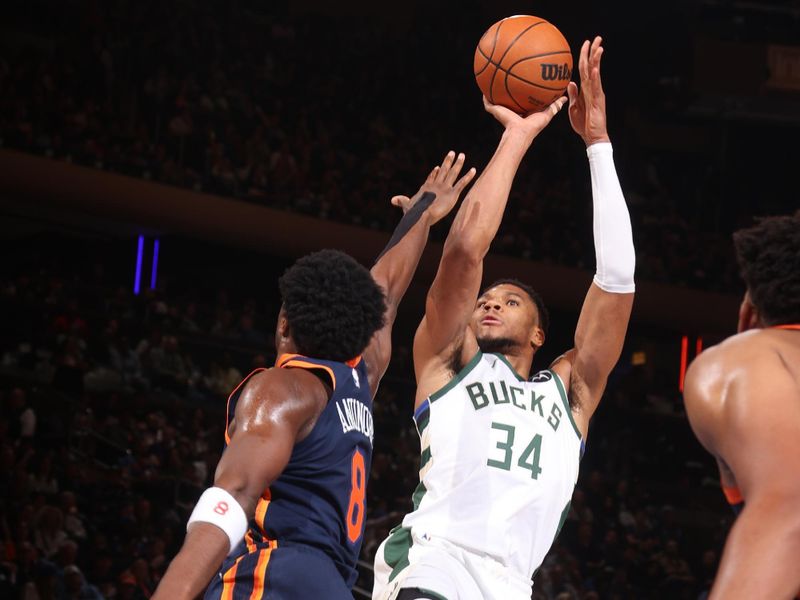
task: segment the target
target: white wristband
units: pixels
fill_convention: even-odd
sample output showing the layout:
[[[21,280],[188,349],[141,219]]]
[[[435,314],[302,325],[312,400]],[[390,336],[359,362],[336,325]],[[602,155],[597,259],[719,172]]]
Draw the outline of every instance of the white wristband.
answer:
[[[243,538],[248,528],[248,520],[242,507],[230,493],[220,487],[210,487],[202,494],[195,507],[187,523],[187,532],[194,521],[209,523],[218,527],[228,536],[230,542],[229,555]]]
[[[614,164],[612,147],[610,143],[597,143],[586,148],[590,166],[593,202],[593,227],[597,266],[594,281],[596,285],[607,292],[616,293],[634,293],[635,250],[634,250],[630,217]]]

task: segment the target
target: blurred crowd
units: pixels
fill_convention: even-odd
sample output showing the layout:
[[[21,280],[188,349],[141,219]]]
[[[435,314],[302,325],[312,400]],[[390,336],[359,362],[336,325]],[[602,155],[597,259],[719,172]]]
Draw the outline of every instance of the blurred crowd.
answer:
[[[150,597],[169,562],[182,543],[186,519],[199,494],[210,484],[223,446],[224,407],[227,395],[252,368],[271,364],[275,357],[271,332],[278,305],[272,272],[266,272],[261,287],[236,288],[236,277],[249,269],[231,257],[221,257],[218,273],[203,260],[206,287],[196,287],[191,265],[174,265],[175,276],[163,275],[159,288],[136,295],[107,267],[116,251],[103,242],[50,240],[61,253],[36,240],[22,246],[30,264],[5,265],[0,274],[0,309],[3,315],[0,349],[0,478],[2,553],[0,557],[0,597],[26,599],[144,599]],[[653,410],[652,394],[676,404],[676,392],[660,387],[655,377],[623,360],[594,423],[566,526],[536,577],[535,599],[650,598],[701,598],[708,588],[730,520],[714,482],[712,466],[694,440],[678,410]],[[419,442],[410,417],[413,381],[408,343],[398,338],[391,365],[375,402],[376,443],[369,492],[369,511],[358,588],[371,589],[371,564],[377,545],[408,509],[417,478]]]
[[[408,43],[408,31],[381,25],[354,28],[348,19],[275,17],[253,2],[223,3],[95,2],[76,0],[56,5],[35,1],[18,8],[16,31],[0,48],[0,142],[6,147],[205,192],[232,196],[273,207],[389,231],[397,220],[387,200],[397,193],[413,194],[433,165],[450,149],[466,151],[470,165],[484,166],[498,140],[498,128],[483,111],[470,71],[474,39],[443,32],[434,18],[410,25],[415,41]],[[633,220],[638,254],[638,278],[729,292],[737,287],[727,224],[721,227],[722,204],[719,166],[679,152],[646,150],[636,144],[621,105],[632,89],[612,95],[618,103],[611,126],[620,170]],[[494,251],[564,265],[593,268],[590,190],[587,162],[580,143],[562,116],[538,142],[521,170]],[[462,14],[450,16],[452,30],[472,31],[476,26]],[[448,49],[436,64],[456,62],[442,71],[432,72],[428,52]]]
[[[397,193],[412,194],[430,169],[450,148],[468,153],[468,165],[485,165],[500,133],[482,109],[470,70],[473,45],[482,31],[461,11],[443,27],[435,8],[424,22],[361,27],[342,18],[276,16],[254,2],[153,2],[70,0],[57,4],[33,0],[14,6],[0,48],[0,147],[379,230],[392,230],[398,218],[387,200]],[[148,599],[182,540],[187,516],[201,491],[210,484],[222,448],[225,398],[252,369],[273,364],[273,323],[279,306],[274,283],[285,264],[259,260],[257,283],[233,256],[193,269],[185,264],[137,297],[109,264],[110,249],[97,241],[60,240],[69,251],[33,240],[0,268],[0,533],[0,597],[28,599]],[[569,600],[655,598],[702,599],[709,590],[729,521],[710,463],[688,430],[672,375],[651,345],[646,362],[623,356],[595,420],[566,525],[535,580],[534,600]],[[623,94],[651,94],[655,86],[642,71],[641,87],[611,92],[622,80],[611,71],[607,87],[616,160],[631,211],[637,250],[637,279],[729,292],[738,288],[728,231],[746,221],[748,189],[721,185],[721,166],[678,151],[639,147],[628,124],[638,119],[621,108]],[[520,171],[494,251],[534,260],[593,269],[589,172],[580,142],[561,116],[535,145]],[[375,404],[375,449],[359,589],[371,589],[370,565],[379,543],[410,507],[417,476],[419,442],[410,418],[413,379],[408,342],[396,337],[393,359]],[[634,330],[628,339],[648,338]]]

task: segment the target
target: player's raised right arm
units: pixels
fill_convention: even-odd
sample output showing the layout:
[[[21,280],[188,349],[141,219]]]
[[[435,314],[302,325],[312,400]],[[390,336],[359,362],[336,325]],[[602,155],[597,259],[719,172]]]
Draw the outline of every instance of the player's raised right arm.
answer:
[[[566,98],[559,98],[546,109],[524,118],[503,107],[490,104],[484,99],[485,107],[505,128],[496,152],[461,204],[447,237],[438,271],[427,297],[425,316],[416,335],[414,351],[418,383],[423,372],[433,358],[446,356],[450,350],[460,345],[480,287],[483,261],[498,230],[516,172],[522,159],[536,136],[540,133],[564,105]]]
[[[183,546],[170,565],[153,596],[154,600],[189,600],[197,597],[207,585],[226,557],[243,538],[261,495],[286,467],[297,439],[313,420],[328,400],[330,390],[310,371],[273,369],[252,378],[238,401],[234,421],[234,431],[217,467],[214,483],[200,498],[190,520]]]
[[[430,228],[449,213],[455,205],[462,191],[474,179],[475,169],[470,169],[463,177],[459,177],[465,158],[463,152],[457,155],[451,151],[445,157],[441,165],[433,169],[414,197],[394,196],[391,203],[403,209],[404,214],[389,242],[370,271],[374,279],[384,291],[386,299],[385,321],[383,327],[375,333],[364,353],[371,390],[374,395],[390,360],[392,331],[399,304],[407,289],[415,272],[428,239]]]

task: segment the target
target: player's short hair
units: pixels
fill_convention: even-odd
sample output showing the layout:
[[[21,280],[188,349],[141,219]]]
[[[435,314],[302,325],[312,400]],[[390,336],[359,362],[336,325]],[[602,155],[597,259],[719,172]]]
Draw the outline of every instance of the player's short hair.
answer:
[[[347,254],[336,250],[326,249],[300,258],[280,278],[279,287],[285,314],[291,330],[291,334],[299,352],[307,356],[336,361],[345,361],[361,355],[375,332],[384,325],[386,306],[384,294],[367,269]]]
[[[763,218],[755,226],[737,231],[732,235],[742,278],[746,284],[752,300],[765,324],[770,325],[793,323],[800,323],[800,210],[793,215]]]
[[[500,285],[507,284],[513,285],[523,290],[536,305],[539,317],[539,327],[547,334],[549,327],[549,312],[545,305],[543,300],[539,293],[534,290],[531,286],[521,281],[514,278],[502,278],[485,287],[481,293],[482,296],[490,289]]]

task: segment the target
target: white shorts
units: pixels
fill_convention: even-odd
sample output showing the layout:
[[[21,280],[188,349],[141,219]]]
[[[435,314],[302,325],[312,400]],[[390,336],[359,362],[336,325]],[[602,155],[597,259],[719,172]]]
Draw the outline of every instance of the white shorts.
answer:
[[[409,528],[395,528],[390,535],[380,546],[376,554],[374,572],[373,600],[394,600],[402,588],[417,588],[441,596],[443,600],[530,600],[532,593],[532,581],[516,573],[493,558],[475,553],[442,539],[415,535]]]

